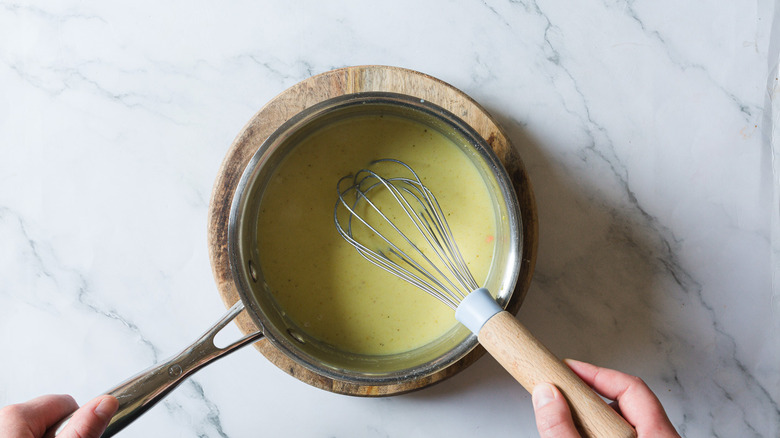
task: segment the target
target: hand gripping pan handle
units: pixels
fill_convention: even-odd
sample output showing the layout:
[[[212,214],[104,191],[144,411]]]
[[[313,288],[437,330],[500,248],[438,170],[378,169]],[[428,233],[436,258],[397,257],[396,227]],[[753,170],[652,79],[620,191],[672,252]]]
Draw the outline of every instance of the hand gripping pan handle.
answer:
[[[119,408],[101,437],[110,437],[120,431],[161,400],[185,379],[206,365],[244,346],[255,342],[263,337],[262,330],[244,336],[223,348],[216,347],[214,343],[215,336],[244,309],[243,301],[238,301],[225,315],[192,344],[179,353],[160,363],[155,365],[104,393],[118,398]],[[71,416],[69,416],[47,431],[45,438],[54,437],[64,429]]]

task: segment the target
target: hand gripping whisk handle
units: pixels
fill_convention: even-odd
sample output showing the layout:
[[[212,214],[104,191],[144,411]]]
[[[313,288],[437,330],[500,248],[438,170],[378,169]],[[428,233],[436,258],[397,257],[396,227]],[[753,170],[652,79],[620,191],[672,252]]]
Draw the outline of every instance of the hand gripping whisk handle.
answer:
[[[456,318],[478,336],[479,341],[488,352],[526,389],[531,392],[536,384],[545,382],[553,384],[558,388],[568,401],[575,423],[585,437],[606,437],[625,438],[636,437],[636,431],[600,397],[530,333],[520,322],[496,303],[486,289],[480,288],[471,293],[461,302],[456,311]]]

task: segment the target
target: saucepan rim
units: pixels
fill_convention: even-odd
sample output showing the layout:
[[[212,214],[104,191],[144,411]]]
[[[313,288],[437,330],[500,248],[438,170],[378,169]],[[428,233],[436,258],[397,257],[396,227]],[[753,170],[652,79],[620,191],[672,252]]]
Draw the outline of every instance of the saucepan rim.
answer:
[[[320,102],[298,113],[275,130],[258,148],[244,169],[236,187],[230,207],[227,238],[230,269],[237,292],[252,320],[274,347],[298,364],[318,375],[350,384],[376,386],[397,384],[422,378],[444,369],[464,357],[478,345],[478,339],[464,328],[449,335],[463,338],[443,354],[426,359],[409,367],[387,371],[377,364],[388,358],[346,354],[343,360],[320,354],[305,340],[300,331],[280,323],[283,311],[261,301],[263,294],[269,294],[267,285],[263,285],[261,267],[254,262],[245,240],[250,233],[246,231],[257,194],[257,184],[264,184],[259,176],[261,171],[272,171],[279,154],[288,152],[284,148],[295,148],[285,144],[308,126],[326,117],[345,111],[360,112],[364,108],[370,111],[382,108],[436,121],[462,140],[459,144],[473,154],[472,161],[479,160],[495,180],[496,197],[502,202],[500,222],[505,230],[507,243],[503,256],[503,271],[495,277],[499,286],[496,291],[496,299],[504,308],[509,303],[520,273],[523,241],[521,209],[511,179],[488,143],[468,124],[444,108],[422,99],[404,94],[385,92],[362,92],[343,95]]]

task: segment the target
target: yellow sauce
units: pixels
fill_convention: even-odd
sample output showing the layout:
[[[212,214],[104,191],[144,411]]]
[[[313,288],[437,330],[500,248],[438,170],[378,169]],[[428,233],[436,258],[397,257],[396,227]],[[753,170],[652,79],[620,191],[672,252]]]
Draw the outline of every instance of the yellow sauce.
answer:
[[[271,180],[263,197],[258,226],[258,241],[261,267],[271,292],[290,319],[311,336],[342,350],[360,354],[378,355],[404,352],[424,345],[443,335],[456,324],[453,311],[421,290],[369,263],[335,231],[333,212],[337,197],[336,185],[340,178],[368,166],[371,161],[381,158],[396,158],[409,164],[436,196],[443,209],[459,247],[477,283],[483,284],[487,276],[493,252],[495,227],[494,214],[485,184],[463,151],[442,134],[419,123],[391,116],[361,116],[327,126],[303,140],[280,165]]]

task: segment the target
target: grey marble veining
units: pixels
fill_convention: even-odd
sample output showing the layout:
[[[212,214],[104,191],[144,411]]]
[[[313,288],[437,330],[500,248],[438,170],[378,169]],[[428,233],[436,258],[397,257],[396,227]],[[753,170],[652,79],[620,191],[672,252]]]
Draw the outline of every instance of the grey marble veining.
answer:
[[[553,2],[548,1],[416,2],[314,2],[161,3],[142,0],[134,3],[0,1],[0,345],[7,356],[0,360],[0,405],[47,393],[67,391],[83,402],[132,374],[182,349],[223,312],[213,284],[206,248],[206,215],[211,187],[228,146],[245,122],[271,98],[306,77],[346,65],[383,64],[413,68],[444,80],[470,94],[502,123],[528,168],[539,208],[539,256],[533,282],[518,317],[556,353],[640,375],[655,391],[684,437],[780,437],[780,192],[776,128],[780,21],[772,1],[742,4],[617,1]],[[529,396],[488,357],[453,378],[422,392],[384,399],[354,399],[311,388],[281,372],[250,348],[202,370],[124,432],[123,436],[241,437],[262,434],[273,436],[536,436]]]

